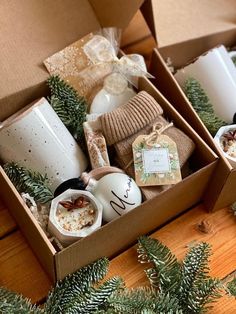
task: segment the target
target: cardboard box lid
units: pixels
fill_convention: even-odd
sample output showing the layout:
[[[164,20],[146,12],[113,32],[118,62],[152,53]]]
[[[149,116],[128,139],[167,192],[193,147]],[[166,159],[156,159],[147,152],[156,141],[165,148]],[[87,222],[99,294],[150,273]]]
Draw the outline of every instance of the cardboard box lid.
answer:
[[[109,26],[126,27],[132,17],[141,5],[144,0],[131,0],[133,1],[119,0],[113,1],[105,0],[20,0],[0,0],[0,70],[2,81],[0,85],[0,120],[4,119],[24,104],[38,97],[38,95],[34,86],[39,86],[48,77],[48,73],[44,67],[43,62],[46,58],[87,34],[102,27]]]
[[[143,6],[143,13],[152,32],[157,41],[159,49],[170,45],[209,35],[215,33],[225,31],[232,29],[236,29],[235,18],[236,4],[236,0],[203,0],[199,1],[193,0],[147,0]]]

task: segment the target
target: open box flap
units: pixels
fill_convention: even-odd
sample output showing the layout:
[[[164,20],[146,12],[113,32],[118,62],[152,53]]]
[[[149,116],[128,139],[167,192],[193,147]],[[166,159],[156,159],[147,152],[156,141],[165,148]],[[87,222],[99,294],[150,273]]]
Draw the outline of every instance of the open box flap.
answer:
[[[17,110],[17,109],[38,97],[40,89],[44,92],[42,84],[49,75],[43,65],[43,61],[48,57],[72,43],[90,32],[98,29],[102,26],[112,25],[122,27],[126,26],[144,0],[133,0],[129,2],[122,0],[111,1],[105,0],[46,0],[25,0],[21,1],[13,0],[1,0],[0,5],[0,70],[2,81],[0,85],[0,120],[4,119]]]
[[[126,27],[131,20],[134,15],[140,7],[144,1],[145,0],[133,0],[129,1],[125,0],[89,0],[94,9],[96,13],[96,15],[101,25],[104,27],[114,26],[114,25],[123,29]]]
[[[225,31],[236,28],[236,19],[235,15],[236,7],[236,0],[203,0],[199,1],[193,0],[147,0],[143,6],[143,13],[152,32],[158,43],[158,47],[160,48],[182,42],[216,33]]]

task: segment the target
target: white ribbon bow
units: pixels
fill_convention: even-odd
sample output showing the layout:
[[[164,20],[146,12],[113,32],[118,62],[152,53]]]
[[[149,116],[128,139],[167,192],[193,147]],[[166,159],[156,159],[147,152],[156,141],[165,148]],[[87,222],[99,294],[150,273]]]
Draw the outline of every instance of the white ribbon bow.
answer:
[[[124,55],[119,59],[116,55],[115,50],[109,40],[102,36],[96,35],[88,42],[83,46],[84,51],[86,55],[91,61],[93,65],[104,65],[104,67],[109,67],[110,73],[117,72],[124,76],[128,81],[134,85],[136,85],[134,80],[129,77],[137,77],[144,76],[148,78],[155,78],[146,71],[146,67],[142,56],[137,54],[129,55]]]

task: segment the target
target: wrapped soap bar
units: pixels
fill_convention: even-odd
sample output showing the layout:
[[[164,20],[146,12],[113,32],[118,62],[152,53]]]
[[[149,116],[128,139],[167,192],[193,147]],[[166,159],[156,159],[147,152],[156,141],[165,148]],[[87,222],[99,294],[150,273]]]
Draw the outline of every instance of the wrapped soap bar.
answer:
[[[110,166],[109,158],[107,150],[106,141],[104,136],[103,135],[99,125],[98,121],[94,120],[96,121],[91,121],[83,123],[85,136],[86,139],[88,151],[90,159],[91,165],[93,169],[106,166]]]

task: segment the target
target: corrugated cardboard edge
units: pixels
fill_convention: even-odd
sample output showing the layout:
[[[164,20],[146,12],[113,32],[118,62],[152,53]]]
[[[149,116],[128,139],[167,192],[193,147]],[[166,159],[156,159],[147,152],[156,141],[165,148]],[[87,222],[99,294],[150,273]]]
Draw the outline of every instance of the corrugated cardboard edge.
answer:
[[[150,72],[156,77],[154,81],[156,86],[169,100],[186,120],[190,123],[193,128],[198,131],[199,136],[212,148],[221,159],[218,164],[215,172],[214,179],[209,186],[204,197],[205,203],[208,210],[213,211],[232,204],[233,200],[233,195],[224,202],[219,196],[225,190],[224,186],[229,178],[232,168],[227,159],[223,155],[220,150],[216,145],[212,137],[192,107],[186,96],[170,71],[157,49],[154,49],[150,66]]]
[[[0,188],[1,186],[0,195],[1,198],[7,206],[11,214],[15,219],[21,230],[21,231],[27,239],[32,248],[40,262],[53,281],[55,280],[54,261],[54,256],[56,252],[54,248],[42,229],[41,228],[22,199],[12,183],[4,172],[2,167],[0,167]]]

